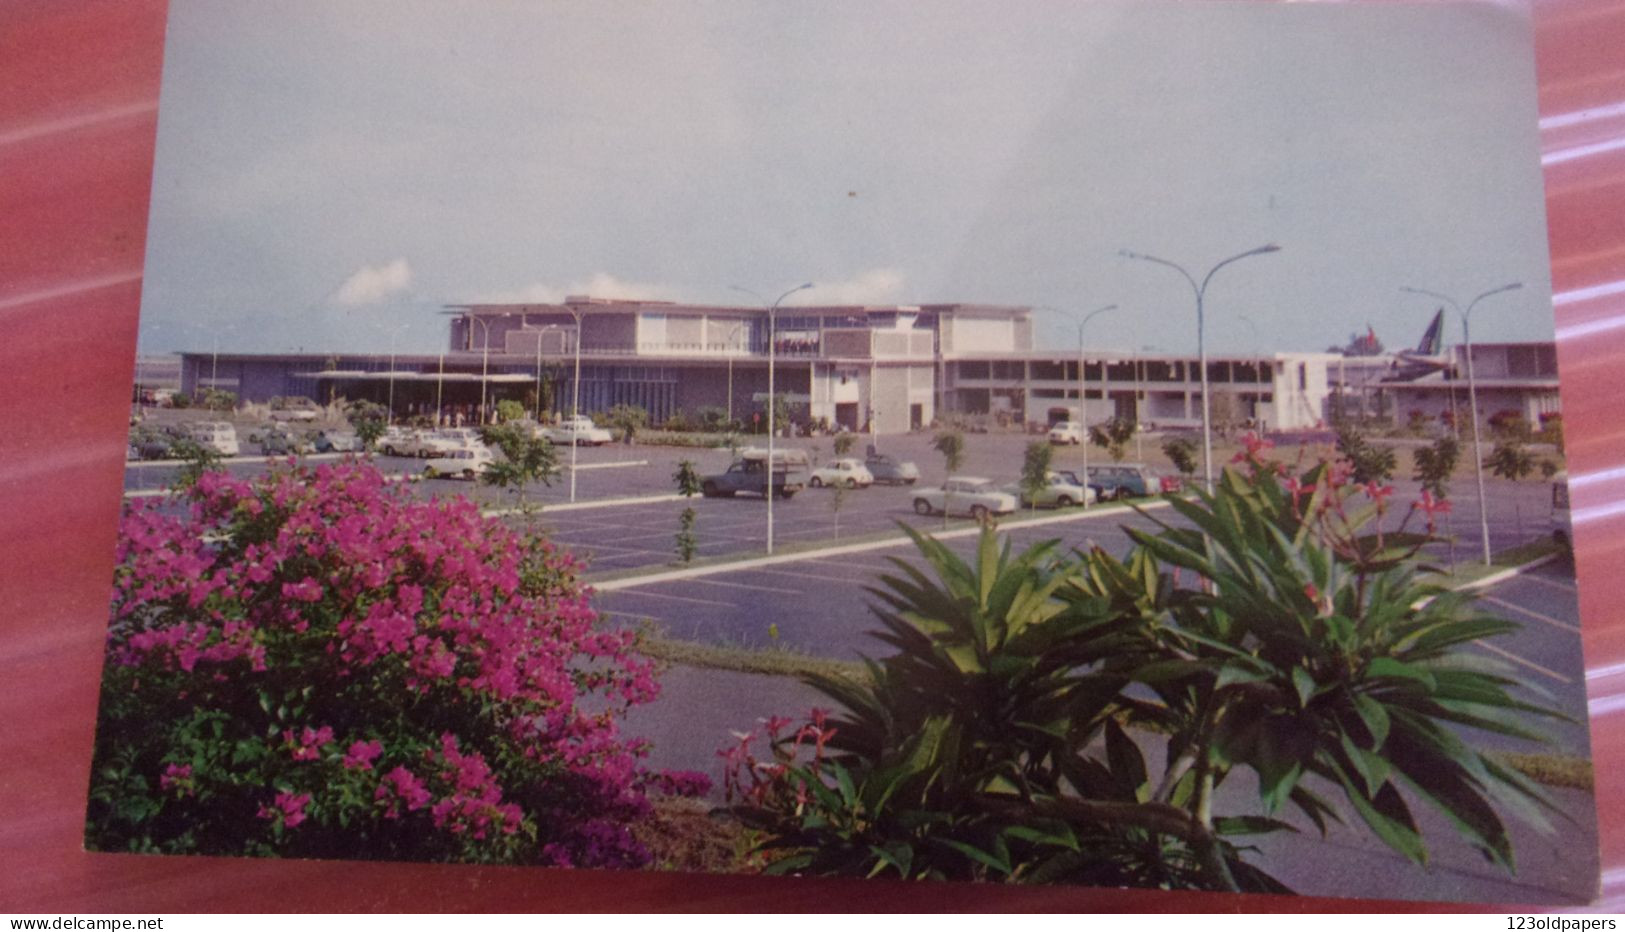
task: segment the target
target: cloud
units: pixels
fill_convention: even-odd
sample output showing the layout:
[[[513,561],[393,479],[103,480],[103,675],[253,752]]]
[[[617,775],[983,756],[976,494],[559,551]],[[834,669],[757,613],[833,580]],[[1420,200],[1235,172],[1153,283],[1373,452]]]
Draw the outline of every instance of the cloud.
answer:
[[[392,296],[407,291],[412,284],[412,271],[408,262],[403,258],[398,258],[386,265],[378,266],[365,266],[353,273],[330,298],[331,303],[351,307],[378,303]]]
[[[612,299],[672,301],[681,300],[680,289],[674,286],[651,283],[640,283],[623,281],[607,273],[597,272],[588,279],[559,285],[537,282],[513,290],[480,294],[472,303],[503,304],[508,303],[555,304],[562,302],[567,296],[578,295]]]
[[[813,289],[797,293],[786,299],[785,304],[818,305],[882,305],[899,303],[907,280],[900,270],[889,268],[879,268],[863,272],[848,279],[829,282],[815,280]]]

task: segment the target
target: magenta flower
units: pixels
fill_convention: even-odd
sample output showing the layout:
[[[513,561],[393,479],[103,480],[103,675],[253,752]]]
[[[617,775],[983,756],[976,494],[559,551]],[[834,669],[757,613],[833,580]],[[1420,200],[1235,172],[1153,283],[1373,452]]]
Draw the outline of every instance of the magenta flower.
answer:
[[[371,770],[373,762],[382,754],[382,745],[380,741],[375,740],[366,742],[358,741],[351,745],[342,761],[343,766],[347,769],[362,770]]]

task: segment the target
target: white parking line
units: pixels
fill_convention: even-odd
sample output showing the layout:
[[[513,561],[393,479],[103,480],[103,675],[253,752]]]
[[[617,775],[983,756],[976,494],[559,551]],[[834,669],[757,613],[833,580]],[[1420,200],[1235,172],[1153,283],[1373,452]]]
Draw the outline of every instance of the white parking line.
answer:
[[[1482,640],[1475,640],[1474,643],[1516,664],[1523,666],[1547,676],[1565,685],[1569,685],[1574,682],[1572,678],[1563,675]]]
[[[618,461],[599,463],[579,463],[575,466],[576,471],[646,466],[648,465],[648,460],[638,460],[636,461]],[[566,464],[561,467],[561,471],[569,471],[570,467]]]
[[[680,500],[682,496],[671,493],[661,495],[580,501],[573,503],[541,503],[540,513],[551,513],[566,512],[600,508],[674,501]],[[522,514],[524,510],[517,508],[484,510],[482,514],[489,516],[505,516]]]
[[[1577,587],[1572,580],[1553,579],[1539,574],[1527,574],[1523,577],[1530,581],[1539,583],[1572,594],[1577,594]]]
[[[1478,599],[1525,615],[1548,624],[1576,634],[1581,633],[1581,628],[1577,625],[1566,622],[1494,596],[1482,595]]]

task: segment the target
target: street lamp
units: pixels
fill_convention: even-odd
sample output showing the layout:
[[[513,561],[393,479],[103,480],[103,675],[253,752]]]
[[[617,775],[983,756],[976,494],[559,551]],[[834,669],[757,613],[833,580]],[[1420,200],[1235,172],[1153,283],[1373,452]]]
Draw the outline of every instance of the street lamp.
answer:
[[[399,334],[411,324],[407,322],[390,329],[390,346],[387,397],[387,424],[393,424],[394,409],[393,404],[393,390],[396,367],[396,345]]]
[[[542,380],[543,334],[553,330],[564,330],[563,325],[549,324],[542,327],[537,333],[536,384],[536,390],[535,419],[539,428],[543,420],[541,416]]]
[[[1085,327],[1094,317],[1117,308],[1115,303],[1090,311],[1077,322],[1078,340],[1078,369],[1079,417],[1082,430],[1082,441],[1084,484],[1088,484],[1089,452],[1090,440],[1087,413],[1084,344],[1083,337]],[[1107,393],[1106,360],[1102,358],[1102,390],[1104,399]],[[1045,308],[1072,316],[1075,312],[1057,308]],[[1087,509],[1088,505],[1087,492],[1083,497],[1083,508]]]
[[[1207,355],[1205,345],[1205,324],[1204,301],[1206,288],[1217,271],[1224,266],[1248,257],[1279,251],[1281,247],[1272,243],[1224,259],[1210,269],[1199,285],[1191,274],[1181,266],[1165,259],[1127,250],[1120,250],[1120,255],[1126,258],[1142,260],[1166,266],[1179,272],[1191,285],[1195,294],[1198,326],[1198,342],[1202,405],[1202,421],[1204,456],[1204,479],[1206,489],[1211,493],[1213,488],[1211,420]]]
[[[579,403],[581,374],[581,355],[583,308],[566,304],[566,309],[572,316],[575,322],[573,393],[572,402],[570,435],[571,439],[570,483],[570,502],[575,503],[577,491],[577,454],[580,443],[579,432]]]
[[[795,292],[813,288],[814,284],[809,282],[787,290],[769,304],[761,295],[736,285],[729,288],[755,297],[766,306],[769,326],[768,339],[768,432],[767,469],[765,495],[767,501],[766,552],[771,555],[773,548],[773,482],[776,469],[774,454],[774,439],[776,431],[775,376],[775,314],[781,302]]]
[[[1464,353],[1466,358],[1469,393],[1470,416],[1473,426],[1474,460],[1476,484],[1478,493],[1481,536],[1484,564],[1489,567],[1492,560],[1488,527],[1486,494],[1484,481],[1480,432],[1470,335],[1470,315],[1477,303],[1487,297],[1522,288],[1522,282],[1515,282],[1480,294],[1469,302],[1465,310],[1453,299],[1437,292],[1402,286],[1401,291],[1443,300],[1455,310],[1462,321]]]

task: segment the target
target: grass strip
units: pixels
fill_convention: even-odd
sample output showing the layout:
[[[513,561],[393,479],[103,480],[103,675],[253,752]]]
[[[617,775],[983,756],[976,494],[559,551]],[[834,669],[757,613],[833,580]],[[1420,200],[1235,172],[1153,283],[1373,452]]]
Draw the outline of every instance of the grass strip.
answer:
[[[1491,752],[1487,754],[1538,783],[1549,787],[1594,792],[1594,772],[1592,762],[1588,759],[1570,755],[1508,752]]]
[[[862,684],[870,682],[866,667],[858,662],[819,657],[782,647],[759,649],[713,645],[654,637],[643,640],[640,650],[648,656],[669,663],[701,668],[772,676],[803,677],[814,674],[843,679]]]

